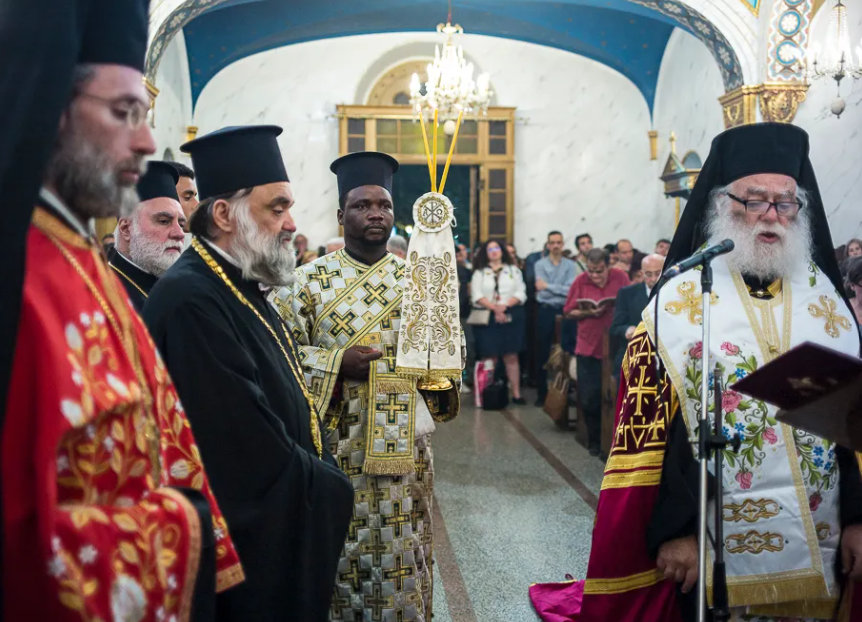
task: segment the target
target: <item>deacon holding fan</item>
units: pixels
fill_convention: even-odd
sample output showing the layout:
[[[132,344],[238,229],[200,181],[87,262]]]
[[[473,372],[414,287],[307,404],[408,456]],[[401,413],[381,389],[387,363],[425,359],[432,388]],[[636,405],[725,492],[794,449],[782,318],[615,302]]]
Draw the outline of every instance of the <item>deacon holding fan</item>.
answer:
[[[458,318],[458,301],[451,227],[452,204],[440,194],[432,195],[437,207],[421,213],[430,239],[411,241],[407,263],[385,250],[394,221],[391,187],[399,163],[384,153],[364,152],[347,155],[333,162],[331,169],[338,177],[339,204],[338,221],[344,228],[345,248],[298,268],[296,288],[283,288],[274,295],[273,303],[290,325],[298,343],[306,382],[325,421],[329,448],[355,487],[354,513],[339,566],[331,614],[333,622],[365,619],[372,607],[382,606],[382,619],[431,622],[433,532],[431,519],[433,460],[430,441],[436,422],[452,420],[459,412],[458,378],[465,358]]]

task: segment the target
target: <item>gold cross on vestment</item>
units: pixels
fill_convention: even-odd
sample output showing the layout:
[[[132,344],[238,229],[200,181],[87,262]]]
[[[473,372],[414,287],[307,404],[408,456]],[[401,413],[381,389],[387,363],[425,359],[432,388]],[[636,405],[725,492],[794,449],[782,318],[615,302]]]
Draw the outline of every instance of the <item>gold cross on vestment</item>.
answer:
[[[307,276],[309,281],[318,281],[320,284],[322,289],[330,289],[332,279],[342,277],[341,271],[337,269],[330,272],[325,265],[318,265],[316,268],[317,273],[311,273]]]
[[[403,537],[403,526],[411,522],[411,517],[409,513],[402,513],[402,507],[403,501],[394,501],[392,504],[393,507],[391,516],[385,516],[381,519],[384,527],[394,526],[394,535],[397,537]]]
[[[403,565],[402,554],[395,555],[395,569],[386,571],[384,571],[384,579],[389,580],[394,580],[396,589],[399,592],[403,591],[403,585],[404,579],[409,578],[414,576],[414,569],[411,567]]]
[[[370,308],[375,302],[382,306],[386,306],[388,303],[385,294],[388,289],[388,285],[385,283],[380,283],[379,285],[375,286],[367,282],[362,286],[367,295],[361,301]]]
[[[371,543],[363,543],[360,548],[361,554],[372,554],[372,566],[379,567],[382,563],[382,554],[391,554],[393,550],[392,546],[392,542],[383,542],[380,530],[374,528],[371,532]]]
[[[397,424],[397,414],[407,412],[407,404],[399,402],[399,398],[398,394],[388,394],[388,403],[377,402],[377,411],[386,413],[387,424],[392,425]]]
[[[655,397],[657,394],[657,386],[647,386],[645,377],[647,365],[639,365],[640,375],[636,386],[629,387],[627,393],[628,398],[633,396],[632,403],[636,403],[636,410],[633,416],[643,416],[642,411],[642,400],[646,397],[650,396]]]
[[[332,313],[331,317],[333,324],[329,331],[329,332],[332,337],[336,337],[343,333],[349,336],[354,332],[351,324],[357,317],[353,311],[348,311],[343,316],[336,312]]]
[[[371,578],[371,572],[368,570],[361,570],[359,566],[359,560],[355,559],[349,561],[350,571],[339,574],[339,579],[343,581],[349,581],[354,592],[359,592],[362,588],[362,581],[367,580]]]
[[[384,597],[382,594],[382,586],[378,583],[374,583],[372,590],[372,594],[364,596],[364,602],[365,606],[371,608],[372,612],[372,621],[378,621],[382,620],[383,608],[390,608],[394,607],[394,597]]]

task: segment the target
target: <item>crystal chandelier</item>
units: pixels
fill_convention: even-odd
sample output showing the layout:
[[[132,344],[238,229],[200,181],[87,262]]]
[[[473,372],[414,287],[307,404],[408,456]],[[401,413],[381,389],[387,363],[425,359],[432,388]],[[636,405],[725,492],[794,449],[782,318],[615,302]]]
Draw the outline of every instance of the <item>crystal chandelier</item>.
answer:
[[[439,46],[435,46],[435,60],[427,66],[427,80],[424,85],[424,94],[419,75],[414,73],[410,84],[411,104],[417,113],[430,119],[436,109],[447,134],[454,132],[455,121],[461,112],[468,114],[486,113],[493,93],[490,89],[490,77],[486,72],[473,79],[474,65],[466,61],[464,57],[463,48],[455,43],[455,35],[463,35],[463,29],[459,24],[451,25],[451,10],[446,25],[441,24],[437,25],[437,32],[446,35],[446,41],[441,52]]]
[[[841,82],[844,78],[849,76],[855,79],[862,78],[862,41],[855,49],[856,60],[852,50],[848,27],[847,10],[842,0],[837,0],[832,10],[830,28],[825,47],[818,42],[813,42],[809,54],[811,61],[808,67],[808,76],[815,79],[827,77],[834,79],[838,88],[838,94],[831,106],[831,112],[840,118],[847,105],[841,96],[840,88]]]

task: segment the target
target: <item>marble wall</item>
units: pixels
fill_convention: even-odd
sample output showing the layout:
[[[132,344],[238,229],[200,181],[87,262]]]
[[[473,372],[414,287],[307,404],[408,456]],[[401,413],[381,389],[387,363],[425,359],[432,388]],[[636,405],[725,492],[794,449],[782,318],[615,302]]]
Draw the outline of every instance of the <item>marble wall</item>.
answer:
[[[655,175],[660,176],[670,152],[670,135],[673,131],[677,137],[676,152],[681,159],[688,151],[693,150],[705,161],[712,139],[724,130],[721,105],[717,99],[725,93],[721,74],[710,52],[701,42],[685,31],[676,28],[670,38],[661,65],[658,81],[653,127],[658,131],[659,149]],[[658,200],[657,217],[662,223],[670,238],[674,227],[675,200],[662,198]]]
[[[168,46],[156,76],[156,88],[160,89],[156,101],[153,134],[156,141],[157,149],[154,159],[163,159],[166,149],[170,149],[175,159],[187,163],[191,161],[179,151],[180,145],[184,143],[186,138],[186,127],[191,124],[191,91],[186,48],[183,33],[179,33]]]
[[[828,78],[812,81],[806,101],[800,105],[794,123],[808,131],[811,137],[811,157],[828,216],[835,245],[844,244],[849,238],[862,238],[862,80],[855,81],[848,77],[842,81],[841,92],[847,105],[846,110],[838,120],[830,111],[830,106],[836,95],[835,82]],[[851,19],[849,29],[853,49],[858,45],[862,36],[862,4],[848,4],[848,12]],[[815,17],[811,33],[813,41],[825,41],[828,34],[830,13],[828,4],[822,8]]]
[[[563,51],[505,39],[466,35],[462,44],[482,70],[490,72],[498,105],[517,107],[516,142],[516,243],[523,253],[540,247],[549,229],[560,228],[570,240],[577,232],[590,231],[598,243],[629,237],[642,248],[650,248],[657,238],[669,233],[667,221],[653,217],[661,194],[654,162],[649,161],[650,116],[646,102],[632,83],[603,65]],[[356,90],[368,68],[391,49],[416,41],[426,41],[429,55],[438,39],[432,34],[394,33],[348,37],[303,43],[266,52],[242,60],[222,71],[204,88],[192,119],[201,134],[232,124],[275,123],[286,128],[279,140],[298,203],[294,210],[299,229],[316,245],[337,234],[335,178],[327,168],[337,155],[338,123],[334,116],[337,103],[355,103]]]

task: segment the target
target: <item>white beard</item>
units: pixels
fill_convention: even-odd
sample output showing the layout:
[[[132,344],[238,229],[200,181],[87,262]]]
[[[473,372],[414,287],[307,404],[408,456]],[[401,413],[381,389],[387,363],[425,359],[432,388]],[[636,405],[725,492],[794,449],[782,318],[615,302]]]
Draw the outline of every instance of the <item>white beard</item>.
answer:
[[[245,279],[259,282],[268,287],[281,287],[291,285],[296,281],[294,274],[296,266],[296,257],[291,244],[292,234],[283,232],[273,235],[261,229],[251,217],[247,200],[241,200],[234,204],[234,210],[237,232],[230,245],[230,252],[237,262]]]
[[[786,228],[777,223],[769,225],[759,222],[753,227],[748,226],[742,217],[736,215],[720,201],[718,207],[713,206],[707,228],[708,239],[719,241],[728,238],[734,241],[735,249],[727,255],[728,266],[733,270],[765,280],[791,277],[798,272],[807,269],[812,257],[812,237],[809,218],[801,211],[794,221]],[[771,244],[762,243],[756,239],[758,234],[769,231],[777,234],[781,240]]]
[[[130,225],[131,236],[129,247],[129,257],[133,263],[154,276],[159,277],[167,271],[179,257],[183,249],[182,244],[173,240],[169,240],[163,243],[147,239],[140,230],[134,217]],[[164,252],[170,248],[178,248],[180,253],[170,253]]]

